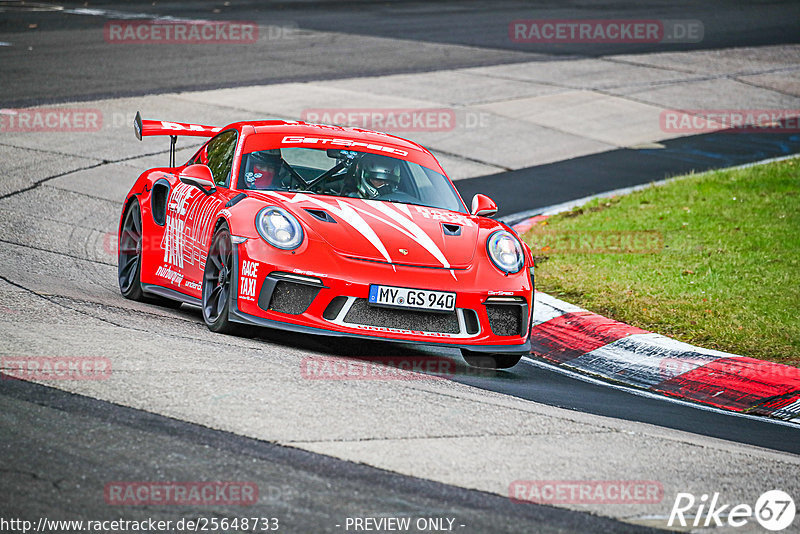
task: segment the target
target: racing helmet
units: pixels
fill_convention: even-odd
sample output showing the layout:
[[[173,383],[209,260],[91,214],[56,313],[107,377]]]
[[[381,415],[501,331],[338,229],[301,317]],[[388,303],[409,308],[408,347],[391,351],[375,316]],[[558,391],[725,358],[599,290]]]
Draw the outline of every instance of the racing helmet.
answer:
[[[247,171],[245,174],[245,182],[249,188],[261,189],[270,185],[280,166],[282,158],[280,149],[269,149],[249,153],[247,163]]]
[[[252,165],[257,166],[262,168],[270,165],[274,166],[279,164],[281,159],[281,153],[280,149],[267,149],[269,150],[264,150],[253,152],[249,155]]]
[[[359,192],[363,198],[375,198],[379,196],[389,194],[397,190],[401,179],[399,162],[396,159],[386,156],[374,154],[365,154],[358,162],[356,168],[357,187]]]

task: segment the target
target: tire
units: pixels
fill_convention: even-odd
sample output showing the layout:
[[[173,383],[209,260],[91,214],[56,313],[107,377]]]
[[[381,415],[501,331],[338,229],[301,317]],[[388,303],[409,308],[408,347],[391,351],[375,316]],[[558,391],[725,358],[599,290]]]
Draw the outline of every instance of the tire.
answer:
[[[142,245],[143,237],[141,211],[138,201],[134,200],[126,209],[119,238],[118,257],[118,281],[121,293],[127,299],[154,304],[173,309],[180,308],[182,302],[166,298],[150,295],[145,295],[142,289],[141,282]]]
[[[521,359],[523,355],[482,353],[471,351],[467,349],[461,349],[462,355],[465,360],[470,366],[478,368],[495,369],[507,369],[516,365]]]
[[[145,300],[140,281],[142,250],[142,225],[141,212],[138,200],[133,200],[126,209],[119,236],[118,257],[118,281],[121,293],[125,298],[137,301]]]
[[[202,311],[204,321],[210,330],[214,332],[228,334],[237,334],[241,328],[229,320],[229,313],[231,297],[231,281],[233,257],[233,246],[227,225],[223,224],[214,234],[208,254],[203,275],[202,290]]]

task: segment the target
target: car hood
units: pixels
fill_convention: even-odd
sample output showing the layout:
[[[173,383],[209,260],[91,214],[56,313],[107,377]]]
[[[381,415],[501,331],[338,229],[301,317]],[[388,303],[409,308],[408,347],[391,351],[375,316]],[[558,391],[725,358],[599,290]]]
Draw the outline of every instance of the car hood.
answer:
[[[338,254],[358,259],[396,264],[444,268],[466,268],[470,266],[474,258],[478,237],[478,225],[472,216],[462,213],[416,205],[300,193],[263,192],[265,200],[272,199],[279,200],[284,207],[294,213],[306,228],[314,229]]]

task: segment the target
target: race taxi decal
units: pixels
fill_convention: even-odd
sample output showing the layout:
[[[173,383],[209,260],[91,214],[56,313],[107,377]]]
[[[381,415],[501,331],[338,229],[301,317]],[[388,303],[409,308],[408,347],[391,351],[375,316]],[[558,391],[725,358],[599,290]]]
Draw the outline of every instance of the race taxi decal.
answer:
[[[243,260],[240,270],[239,286],[239,299],[250,301],[255,301],[256,295],[256,284],[257,282],[258,270],[260,263],[255,261]]]
[[[164,262],[169,264],[179,269],[183,269],[187,265],[198,265],[202,270],[205,266],[206,254],[206,247],[213,229],[213,219],[222,202],[213,196],[202,195],[196,187],[179,182],[173,187],[168,200],[166,225],[161,244],[164,254]]]

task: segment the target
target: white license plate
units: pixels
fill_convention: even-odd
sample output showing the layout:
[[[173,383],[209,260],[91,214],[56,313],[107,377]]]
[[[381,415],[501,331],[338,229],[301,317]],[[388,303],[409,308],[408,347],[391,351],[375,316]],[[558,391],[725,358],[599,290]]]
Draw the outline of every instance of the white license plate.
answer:
[[[420,309],[442,312],[455,312],[456,293],[376,285],[370,285],[369,304],[380,306]]]

